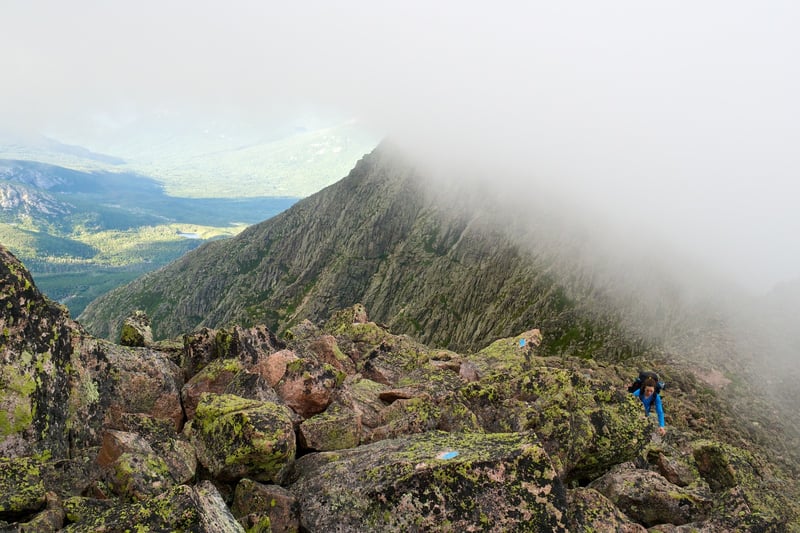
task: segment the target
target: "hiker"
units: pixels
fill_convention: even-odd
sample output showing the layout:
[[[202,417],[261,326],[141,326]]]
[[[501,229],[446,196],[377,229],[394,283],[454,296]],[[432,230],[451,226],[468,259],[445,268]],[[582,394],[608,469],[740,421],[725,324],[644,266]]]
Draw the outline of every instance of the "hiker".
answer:
[[[533,349],[541,344],[542,335],[539,329],[534,329],[524,333],[522,337],[519,340],[519,347],[523,352],[525,360],[525,368],[530,369],[532,362]]]
[[[664,412],[660,395],[656,392],[657,382],[653,377],[647,377],[638,389],[632,392],[642,401],[646,415],[650,414],[651,409],[654,404],[658,418],[659,428],[659,432],[663,437],[666,433]]]

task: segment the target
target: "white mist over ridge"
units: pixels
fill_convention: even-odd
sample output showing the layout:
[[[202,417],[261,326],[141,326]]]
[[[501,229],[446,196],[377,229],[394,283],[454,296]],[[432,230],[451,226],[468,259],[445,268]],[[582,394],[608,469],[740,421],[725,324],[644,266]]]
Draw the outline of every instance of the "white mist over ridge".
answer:
[[[307,111],[355,116],[374,131],[381,132],[450,179],[473,176],[515,199],[541,194],[561,197],[569,215],[614,226],[610,240],[626,247],[662,241],[755,294],[763,294],[778,283],[800,278],[800,210],[795,209],[800,163],[796,149],[800,136],[800,65],[796,60],[800,39],[792,25],[800,8],[792,2],[772,2],[767,6],[738,1],[652,5],[634,1],[553,3],[421,3],[381,6],[362,1],[276,6],[253,1],[199,5],[185,1],[124,6],[84,0],[67,4],[43,0],[4,6],[5,31],[0,36],[0,70],[8,82],[0,89],[0,117],[6,125],[28,130],[71,132],[74,139],[145,116],[198,117],[255,129],[291,119]]]

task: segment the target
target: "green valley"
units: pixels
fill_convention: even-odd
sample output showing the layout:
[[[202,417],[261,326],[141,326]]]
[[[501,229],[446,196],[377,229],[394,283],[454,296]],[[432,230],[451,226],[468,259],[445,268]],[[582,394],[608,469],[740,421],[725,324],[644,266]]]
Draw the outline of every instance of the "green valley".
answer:
[[[225,134],[220,128],[200,127],[179,131],[162,124],[85,140],[91,148],[39,136],[0,135],[0,242],[25,263],[43,293],[67,306],[76,318],[89,302],[112,289],[171,262],[208,241],[234,236],[250,225],[269,219],[297,201],[345,176],[360,157],[375,147],[376,140],[353,121],[332,125],[278,131]]]

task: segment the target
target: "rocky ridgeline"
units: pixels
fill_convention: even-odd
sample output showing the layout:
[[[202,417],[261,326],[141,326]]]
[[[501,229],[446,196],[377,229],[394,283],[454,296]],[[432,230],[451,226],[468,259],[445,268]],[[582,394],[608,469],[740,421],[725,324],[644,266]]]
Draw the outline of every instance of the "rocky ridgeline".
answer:
[[[671,429],[665,438],[652,437],[652,425],[625,387],[635,370],[578,359],[540,357],[535,349],[542,336],[536,329],[498,340],[477,353],[463,354],[433,349],[370,322],[362,305],[339,311],[321,328],[304,321],[279,339],[264,327],[201,330],[183,337],[183,342],[150,342],[148,317],[138,314],[125,323],[122,346],[90,337],[59,308],[42,297],[17,259],[0,248],[2,351],[0,371],[0,528],[4,531],[312,531],[662,531],[797,530],[796,484],[761,454],[755,444],[716,437],[718,428],[704,424],[704,405],[714,392],[686,374],[665,397]],[[532,353],[519,348],[520,337],[529,339]]]

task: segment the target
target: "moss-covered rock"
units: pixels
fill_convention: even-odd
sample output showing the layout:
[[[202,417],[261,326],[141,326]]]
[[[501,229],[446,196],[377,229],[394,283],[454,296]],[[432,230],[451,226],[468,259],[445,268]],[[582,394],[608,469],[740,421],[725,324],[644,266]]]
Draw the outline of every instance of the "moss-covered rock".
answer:
[[[145,312],[140,310],[136,310],[124,320],[120,334],[120,344],[124,346],[139,347],[143,347],[153,343],[153,337],[149,318]]]
[[[276,532],[295,533],[299,531],[298,508],[296,499],[292,493],[278,485],[265,485],[249,479],[243,479],[236,485],[231,511],[248,533],[261,533]]]
[[[679,487],[670,483],[657,473],[647,470],[637,469],[631,462],[617,466],[588,486],[600,492],[629,517],[639,523],[649,527],[664,523],[678,525],[705,520],[712,508],[711,494]]]
[[[20,458],[6,458],[0,457],[0,520],[12,520],[32,514],[42,509],[46,503],[46,490],[43,482],[42,463],[33,458],[28,457]]]
[[[503,371],[500,353],[490,352],[488,362],[479,354],[471,358],[487,372],[480,381],[467,384],[459,392],[460,399],[477,417],[484,430],[489,432],[529,430],[537,433],[565,482],[587,482],[597,477],[613,466],[636,457],[648,441],[651,428],[641,408],[627,392],[575,370],[545,366],[546,360],[534,358],[528,370],[522,371],[523,356],[514,359],[512,343],[502,348],[511,352],[509,356],[510,367]]]
[[[304,449],[316,451],[330,451],[356,447],[360,442],[362,426],[359,414],[350,409],[334,403],[329,406],[324,412],[313,416],[301,423],[298,432],[299,445]]]
[[[187,420],[193,419],[200,396],[204,393],[222,394],[236,375],[245,368],[238,359],[217,359],[212,361],[188,380],[181,390],[181,396]]]
[[[299,501],[302,527],[311,531],[521,531],[564,531],[565,493],[545,452],[532,435],[518,434],[454,434],[431,432],[400,439],[386,440],[350,450],[309,454],[299,459],[289,480],[289,487]]]
[[[275,481],[283,470],[294,458],[296,448],[295,435],[289,411],[284,405],[245,399],[231,395],[206,394],[201,396],[191,430],[191,439],[197,451],[199,461],[216,477],[226,480],[234,480],[246,477],[260,481]]]
[[[568,491],[567,496],[568,505],[567,524],[570,532],[576,533],[583,532],[588,533],[599,532],[634,533],[644,533],[648,530],[643,526],[632,521],[606,497],[595,489],[579,487]]]
[[[128,504],[119,504],[97,515],[87,516],[68,515],[81,520],[66,527],[64,531],[74,533],[148,532],[177,531],[190,531],[198,533],[245,533],[243,529],[230,513],[218,491],[210,482],[205,481],[194,487],[180,485],[145,501]]]

